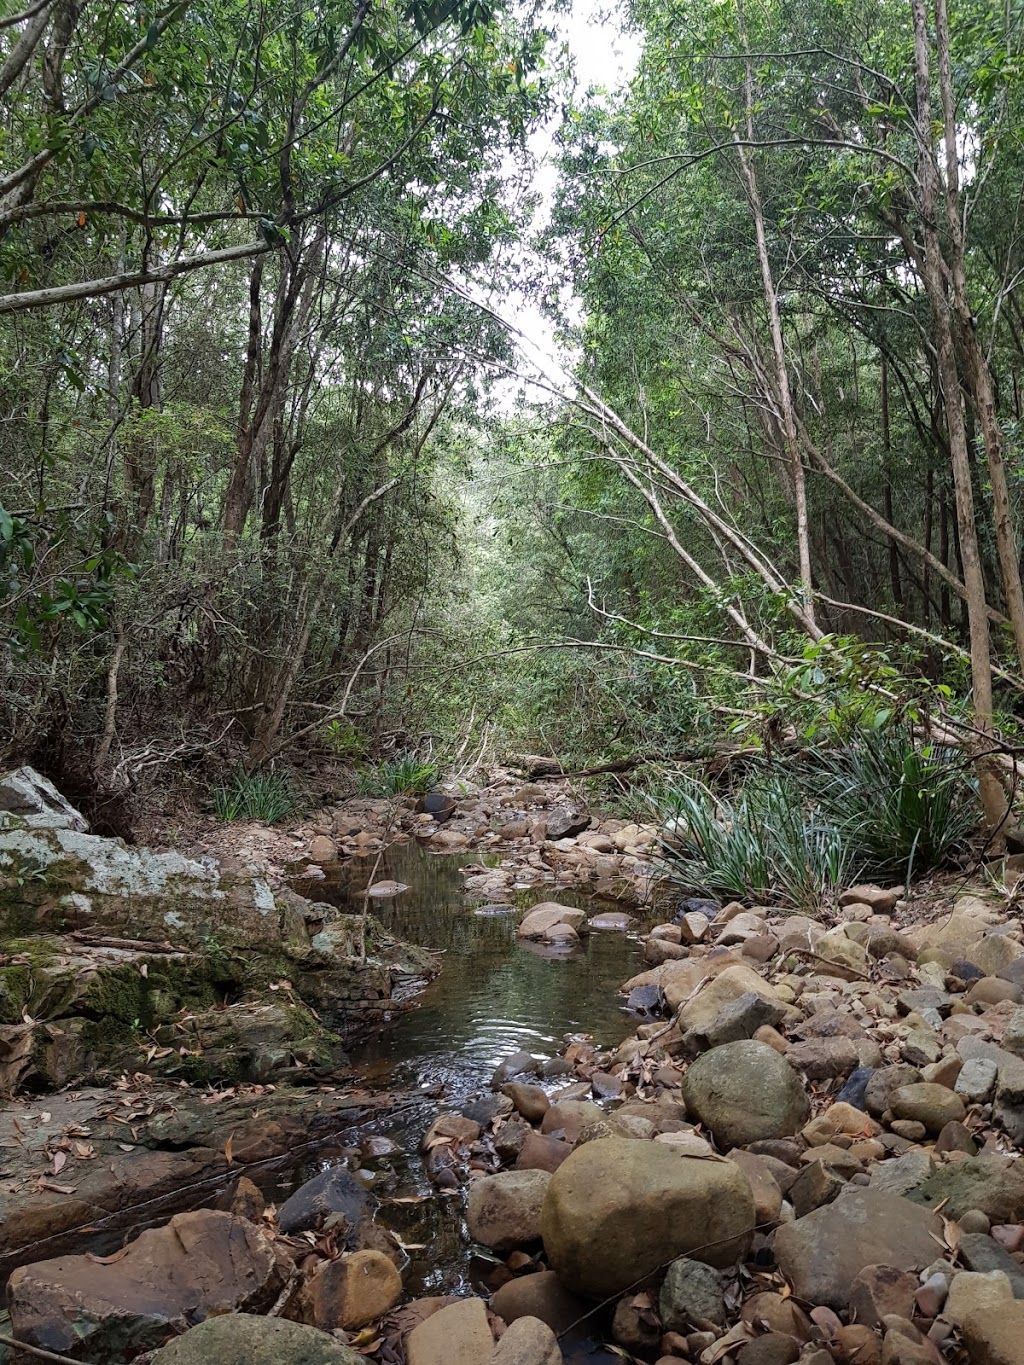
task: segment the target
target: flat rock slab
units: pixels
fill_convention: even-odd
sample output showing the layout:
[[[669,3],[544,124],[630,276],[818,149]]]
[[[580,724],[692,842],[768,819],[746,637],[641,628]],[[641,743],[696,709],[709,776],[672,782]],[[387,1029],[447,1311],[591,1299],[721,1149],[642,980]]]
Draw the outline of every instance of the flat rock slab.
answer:
[[[241,1175],[248,1164],[269,1162],[316,1145],[394,1103],[394,1099],[288,1090],[243,1087],[210,1104],[200,1094],[169,1085],[153,1085],[130,1089],[90,1089],[6,1102],[0,1113],[0,1271],[5,1277],[17,1266],[76,1251],[112,1252],[123,1243],[120,1230],[158,1221],[198,1201],[205,1181],[212,1195],[225,1184],[224,1144],[231,1137],[235,1170]],[[65,1141],[66,1164],[54,1175],[53,1154]]]
[[[922,1269],[936,1259],[942,1242],[942,1219],[907,1199],[870,1189],[858,1188],[845,1191],[833,1202],[777,1230],[775,1238],[775,1254],[779,1267],[790,1281],[797,1298],[838,1310],[847,1308],[851,1287],[858,1274],[870,1265],[883,1264],[911,1272]]]
[[[64,1354],[74,1351],[96,1365],[112,1365],[164,1342],[170,1332],[184,1330],[207,1317],[238,1311],[261,1312],[270,1308],[288,1277],[288,1263],[255,1224],[227,1213],[207,1209],[175,1216],[165,1227],[144,1232],[111,1264],[90,1256],[66,1256],[18,1268],[7,1286],[13,1336],[27,1344]]]

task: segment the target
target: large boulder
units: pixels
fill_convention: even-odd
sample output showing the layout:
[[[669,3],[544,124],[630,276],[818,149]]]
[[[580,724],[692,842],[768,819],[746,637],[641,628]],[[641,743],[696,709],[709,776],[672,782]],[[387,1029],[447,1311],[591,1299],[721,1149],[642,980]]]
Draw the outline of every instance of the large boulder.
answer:
[[[691,1255],[714,1266],[727,1266],[742,1258],[750,1244],[755,1220],[754,1201],[747,1179],[734,1163],[712,1162],[682,1155],[668,1144],[640,1142],[619,1137],[592,1141],[577,1149],[552,1176],[545,1199],[541,1227],[549,1264],[569,1291],[599,1298],[619,1294],[647,1274],[677,1257]]]
[[[746,1146],[755,1141],[794,1135],[806,1123],[810,1110],[807,1096],[797,1074],[787,1061],[768,1044],[752,1040],[745,1040],[723,1045],[703,1055],[689,1067],[683,1081],[683,1095],[688,1112],[709,1127],[719,1145],[725,1148]]]
[[[937,1247],[942,1245],[942,1219],[905,1198],[859,1187],[846,1189],[836,1200],[776,1230],[774,1247],[777,1263],[792,1285],[796,1297],[816,1305],[826,1305],[838,1311],[846,1308],[854,1279],[869,1265],[883,1264],[907,1271],[918,1271],[936,1259]]]
[[[237,1313],[212,1318],[192,1328],[153,1355],[153,1365],[218,1365],[251,1365],[254,1360],[262,1365],[367,1365],[365,1358],[327,1333],[305,1325],[281,1319]]]
[[[547,1171],[534,1169],[506,1171],[477,1179],[470,1185],[466,1215],[470,1235],[476,1241],[496,1252],[505,1253],[540,1239],[541,1215],[545,1196],[551,1177]]]
[[[144,1232],[111,1264],[87,1255],[62,1257],[16,1268],[9,1281],[8,1300],[13,1334],[18,1341],[60,1354],[77,1353],[97,1365],[114,1365],[161,1344],[172,1334],[218,1314],[266,1311],[273,1303],[287,1279],[287,1264],[256,1225],[225,1212],[206,1209],[174,1216],[166,1226]]]
[[[66,799],[49,780],[30,767],[25,766],[9,772],[0,777],[0,827],[10,815],[17,817],[18,821],[29,828],[62,828],[83,832],[88,830],[88,822]]]

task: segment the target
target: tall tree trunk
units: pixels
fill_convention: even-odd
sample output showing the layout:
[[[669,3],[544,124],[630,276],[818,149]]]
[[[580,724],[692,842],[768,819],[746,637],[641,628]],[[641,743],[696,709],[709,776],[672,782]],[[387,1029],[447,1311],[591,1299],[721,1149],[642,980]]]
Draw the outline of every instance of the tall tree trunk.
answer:
[[[975,726],[980,739],[977,769],[982,806],[990,835],[995,839],[1007,816],[1007,804],[1002,785],[981,751],[993,725],[993,698],[989,630],[984,581],[978,542],[965,415],[957,365],[950,305],[946,289],[937,226],[939,180],[935,156],[928,23],[924,0],[912,0],[916,99],[916,129],[919,146],[918,167],[923,243],[921,260],[924,284],[931,314],[940,385],[950,449],[968,621]]]
[[[977,333],[967,289],[964,236],[959,193],[959,170],[953,93],[949,27],[946,0],[935,0],[936,51],[945,148],[945,187],[949,273],[953,310],[971,392],[983,435],[991,490],[992,518],[1004,598],[1013,633],[1019,665],[1024,670],[1024,599],[1016,534],[1011,513],[1002,442],[990,367]]]
[[[752,160],[737,134],[734,139],[745,188],[754,223],[757,252],[774,356],[779,418],[793,486],[800,579],[805,611],[810,623],[814,625],[813,584],[805,474],[797,431],[797,423],[790,385],[778,296],[773,279],[765,229],[763,205]],[[744,92],[747,143],[753,143],[753,75],[749,53],[745,62]],[[743,46],[747,49],[742,7],[738,9]]]

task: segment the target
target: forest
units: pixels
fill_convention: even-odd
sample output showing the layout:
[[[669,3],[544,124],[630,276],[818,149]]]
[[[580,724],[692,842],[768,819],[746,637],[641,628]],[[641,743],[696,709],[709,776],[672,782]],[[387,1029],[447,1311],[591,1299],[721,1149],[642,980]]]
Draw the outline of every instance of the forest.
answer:
[[[561,11],[481,0],[125,3],[39,0],[0,19],[0,211],[2,760],[33,763],[116,833],[172,791],[206,808],[223,784],[330,770],[352,781],[521,752],[549,754],[573,768],[876,746],[878,763],[955,750],[995,847],[1013,839],[1024,633],[1020,546],[1023,293],[1022,10],[964,0],[804,0],[797,6],[633,0],[604,21],[636,42],[636,67],[603,88],[578,79]]]

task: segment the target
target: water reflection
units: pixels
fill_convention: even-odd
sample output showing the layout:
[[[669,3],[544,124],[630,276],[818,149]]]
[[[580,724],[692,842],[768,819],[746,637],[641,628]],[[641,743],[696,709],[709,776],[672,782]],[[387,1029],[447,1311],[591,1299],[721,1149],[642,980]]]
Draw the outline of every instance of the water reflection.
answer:
[[[449,1103],[485,1088],[495,1067],[505,1056],[522,1049],[542,1058],[555,1057],[565,1033],[587,1031],[604,1045],[616,1045],[632,1028],[617,991],[624,980],[642,968],[637,936],[607,932],[593,933],[576,953],[555,954],[515,941],[516,915],[475,915],[474,904],[463,895],[460,868],[482,860],[471,856],[435,856],[410,843],[389,848],[374,878],[408,883],[410,890],[393,898],[371,900],[371,911],[394,934],[443,953],[441,973],[409,1010],[392,1024],[349,1048],[353,1063],[363,1081],[390,1086],[442,1086]],[[328,880],[298,884],[300,894],[350,910],[360,905],[374,859],[345,862]],[[595,903],[568,891],[551,887],[516,894],[518,909],[550,899],[595,910]]]

